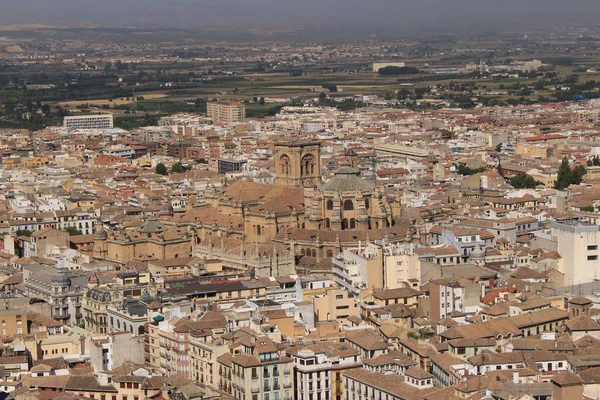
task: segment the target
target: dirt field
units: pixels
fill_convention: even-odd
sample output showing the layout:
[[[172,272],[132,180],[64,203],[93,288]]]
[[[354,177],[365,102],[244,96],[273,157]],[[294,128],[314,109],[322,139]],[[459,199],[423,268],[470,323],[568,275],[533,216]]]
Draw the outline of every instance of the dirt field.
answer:
[[[133,102],[133,99],[129,99],[125,98],[121,99],[115,99],[111,102],[107,99],[86,100],[70,101],[65,101],[56,103],[62,107],[75,107],[80,105],[89,104],[90,106],[97,105],[102,105],[106,104],[117,105],[129,104]],[[146,93],[140,96],[144,98],[144,100],[149,100],[166,98],[168,94],[162,93]]]

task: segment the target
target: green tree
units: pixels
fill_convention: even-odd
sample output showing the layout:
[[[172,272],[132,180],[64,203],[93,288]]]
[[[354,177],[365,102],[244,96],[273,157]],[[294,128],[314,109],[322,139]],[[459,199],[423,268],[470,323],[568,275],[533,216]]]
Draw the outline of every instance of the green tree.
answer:
[[[582,165],[578,165],[572,170],[571,175],[571,184],[573,184],[577,185],[581,183],[583,179],[583,177],[587,172],[586,168]]]
[[[555,188],[559,190],[563,190],[570,185],[572,173],[566,156],[562,161],[558,171],[557,179],[555,183]]]
[[[74,227],[68,227],[64,230],[70,235],[68,236],[83,235],[83,232]]]
[[[500,176],[504,178],[504,173],[503,168],[500,162],[499,162],[497,167],[497,171]]]
[[[587,172],[586,168],[582,165],[579,165],[572,169],[571,168],[566,157],[562,161],[558,171],[557,179],[555,184],[555,188],[559,190],[563,190],[572,184],[577,185],[581,183],[583,179],[583,177]]]
[[[174,164],[173,163],[172,170],[171,168],[172,173],[181,173],[185,172],[185,170],[182,164],[178,162]]]
[[[264,105],[265,104],[265,100],[264,97],[260,97],[259,102],[260,105]]]
[[[497,152],[501,152],[502,150],[502,145],[503,145],[502,143],[498,143],[495,148],[496,153]]]
[[[319,95],[319,103],[322,104],[326,102],[327,98],[327,96],[325,92],[321,92]]]
[[[166,167],[165,164],[161,163],[160,163],[156,165],[155,172],[157,174],[164,175],[168,175],[168,172]]]
[[[16,231],[16,236],[22,236],[29,237],[31,236],[33,232],[29,230],[22,230],[20,229]]]
[[[510,184],[515,188],[534,188],[541,183],[537,181],[532,177],[525,173],[521,172],[510,179]]]
[[[486,171],[484,170],[486,169],[482,167],[480,168],[471,168],[463,164],[458,164],[457,168],[457,172],[461,175],[472,175]]]
[[[595,212],[595,207],[593,205],[589,205],[580,208],[580,211],[589,212]]]

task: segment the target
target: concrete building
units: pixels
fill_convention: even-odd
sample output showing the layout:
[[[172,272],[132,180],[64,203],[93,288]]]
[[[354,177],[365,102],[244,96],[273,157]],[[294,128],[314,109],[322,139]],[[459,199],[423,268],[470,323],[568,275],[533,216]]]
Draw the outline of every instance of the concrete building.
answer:
[[[68,247],[68,238],[69,236],[67,232],[51,228],[44,228],[44,229],[34,232],[30,238],[29,246],[25,248],[24,256],[29,257],[35,256],[40,257],[45,257],[49,255],[52,250],[62,247]]]
[[[430,315],[432,320],[438,320],[446,318],[453,312],[470,314],[474,314],[480,310],[480,300],[482,292],[482,288],[479,283],[473,282],[467,279],[447,278],[443,278],[429,281],[430,295],[430,306],[431,310]]]
[[[225,124],[244,121],[245,117],[245,105],[240,102],[209,102],[207,105],[207,115],[214,123]]]
[[[584,222],[578,219],[568,219],[570,220],[553,221],[551,224],[551,230],[552,240],[556,242],[558,252],[562,257],[559,263],[559,271],[565,274],[564,284],[569,285],[580,284],[589,282],[593,282],[600,278],[600,263],[598,262],[600,254],[600,226]]]
[[[280,355],[274,342],[266,336],[254,337],[247,341],[241,341],[241,352],[235,355],[226,361],[219,358],[220,367],[223,371],[221,385],[225,388],[231,388],[231,394],[236,400],[251,399],[271,399],[290,400],[294,398],[294,380],[292,374],[292,359],[286,356]]]
[[[78,325],[82,320],[83,316],[82,303],[83,291],[88,279],[88,274],[78,274],[68,271],[59,270],[45,265],[37,264],[31,264],[23,267],[23,280],[29,297],[42,299],[51,305],[51,316],[52,318],[70,325]]]
[[[326,295],[316,296],[312,297],[315,318],[317,322],[334,320],[340,323],[345,323],[350,316],[359,316],[359,309],[357,303],[357,299],[347,291],[343,289],[334,289],[328,291]]]
[[[375,62],[377,63],[373,63],[372,68],[373,72],[378,72],[380,68],[391,67],[404,67],[406,66],[405,62]]]
[[[139,364],[143,364],[144,360],[144,354],[143,343],[137,337],[133,337],[129,332],[121,332],[119,333],[111,334],[104,336],[96,336],[91,339],[90,351],[90,361],[95,372],[102,371],[109,371],[128,362]]]
[[[64,128],[77,129],[109,129],[113,128],[113,114],[102,114],[100,115],[90,115],[72,116],[68,116],[64,117],[63,124]]]
[[[296,347],[289,351],[294,362],[296,389],[296,400],[325,400],[334,399],[339,400],[343,398],[342,381],[343,372],[362,366],[358,351],[343,343],[327,342],[320,343],[304,347]]]

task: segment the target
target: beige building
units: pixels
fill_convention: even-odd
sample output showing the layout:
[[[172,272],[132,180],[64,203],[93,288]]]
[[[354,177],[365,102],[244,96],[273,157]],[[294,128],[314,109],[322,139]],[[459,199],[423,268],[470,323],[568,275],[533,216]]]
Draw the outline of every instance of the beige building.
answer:
[[[216,394],[219,389],[219,370],[217,360],[218,358],[229,351],[226,341],[219,337],[215,337],[207,331],[200,331],[196,332],[192,332],[190,336],[189,350],[190,362],[190,378],[199,384],[212,389]]]
[[[334,279],[337,284],[351,293],[358,295],[362,289],[376,289],[385,288],[392,289],[409,287],[413,288],[419,286],[421,274],[421,262],[418,256],[411,249],[397,244],[375,243],[368,242],[364,245],[356,249],[346,250],[341,254],[333,258],[333,267]]]
[[[245,117],[245,107],[244,103],[231,101],[232,102],[211,102],[207,103],[207,115],[214,123],[221,124],[226,124],[244,121]]]
[[[334,289],[328,291],[326,295],[312,297],[315,318],[315,322],[328,321],[332,321],[334,320],[342,324],[347,321],[348,318],[354,316],[359,316],[359,310],[356,298],[344,289]]]
[[[406,66],[405,62],[376,62],[375,64],[374,62],[372,68],[373,72],[378,72],[380,68],[391,67],[404,67]]]
[[[29,333],[28,326],[27,317],[24,309],[8,309],[0,311],[0,317],[1,325],[0,332],[3,337],[14,337],[18,335],[26,335]]]
[[[167,226],[155,219],[148,219],[140,228],[124,231],[109,231],[99,230],[94,237],[94,258],[123,264],[133,260],[142,261],[161,260],[192,256],[193,233],[188,230]]]
[[[30,242],[30,248],[31,254],[28,256],[46,257],[53,249],[61,247],[68,247],[68,238],[69,236],[67,232],[51,228],[46,228],[35,232],[31,235]]]
[[[596,281],[600,275],[600,263],[598,262],[600,255],[600,226],[593,224],[586,223],[576,219],[556,221],[551,222],[552,230],[552,240],[556,242],[556,249],[561,258],[559,261],[559,271],[565,274],[564,281],[564,285],[574,285]]]
[[[276,344],[266,336],[244,338],[235,348],[231,349],[233,353],[228,353],[218,358],[221,378],[220,387],[237,400],[250,399],[271,399],[290,400],[294,398],[294,380],[292,374],[293,370],[292,359],[279,354]]]

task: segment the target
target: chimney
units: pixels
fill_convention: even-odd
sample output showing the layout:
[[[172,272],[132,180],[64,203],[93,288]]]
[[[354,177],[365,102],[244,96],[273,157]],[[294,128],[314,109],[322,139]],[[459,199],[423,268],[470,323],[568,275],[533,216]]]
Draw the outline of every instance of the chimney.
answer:
[[[513,371],[513,382],[514,384],[518,384],[519,382],[519,372],[517,371]]]

